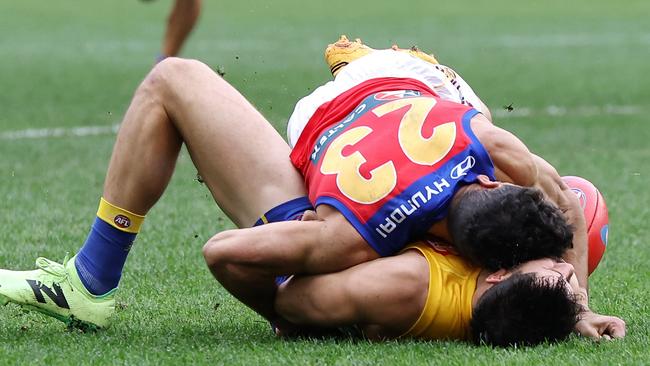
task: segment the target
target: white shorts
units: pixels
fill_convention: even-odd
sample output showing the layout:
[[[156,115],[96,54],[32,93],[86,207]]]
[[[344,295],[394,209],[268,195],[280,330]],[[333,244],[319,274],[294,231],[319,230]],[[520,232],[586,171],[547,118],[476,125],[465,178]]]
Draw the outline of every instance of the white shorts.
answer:
[[[452,69],[443,65],[434,65],[404,52],[398,52],[390,49],[375,51],[350,63],[341,70],[335,79],[317,88],[309,95],[298,101],[288,122],[287,129],[287,135],[290,146],[294,146],[308,121],[317,109],[323,104],[332,100],[342,93],[367,80],[376,78],[387,77],[412,78],[422,82],[433,90],[443,99],[471,106],[484,113],[483,106],[478,97],[467,83]]]

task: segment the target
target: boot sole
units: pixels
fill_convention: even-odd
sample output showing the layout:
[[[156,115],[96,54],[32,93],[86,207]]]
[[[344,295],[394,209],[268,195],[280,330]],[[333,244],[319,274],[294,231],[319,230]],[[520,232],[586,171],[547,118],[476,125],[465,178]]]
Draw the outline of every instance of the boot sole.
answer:
[[[77,318],[73,315],[69,316],[64,316],[32,305],[26,304],[14,303],[26,311],[34,311],[56,319],[66,324],[67,329],[78,329],[84,332],[94,332],[102,329],[102,327],[90,322],[85,321]],[[13,303],[7,296],[0,294],[0,305],[5,306],[11,302]]]

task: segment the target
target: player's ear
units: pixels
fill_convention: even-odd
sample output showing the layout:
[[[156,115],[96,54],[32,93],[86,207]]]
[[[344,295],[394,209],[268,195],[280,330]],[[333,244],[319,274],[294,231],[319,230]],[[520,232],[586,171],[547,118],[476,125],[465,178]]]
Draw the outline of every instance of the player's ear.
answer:
[[[489,274],[484,281],[490,284],[495,285],[501,282],[510,276],[510,273],[505,269],[499,269],[499,270]]]
[[[496,181],[492,181],[488,176],[484,175],[478,175],[477,178],[478,182],[482,187],[487,188],[495,188],[499,187],[500,183]]]

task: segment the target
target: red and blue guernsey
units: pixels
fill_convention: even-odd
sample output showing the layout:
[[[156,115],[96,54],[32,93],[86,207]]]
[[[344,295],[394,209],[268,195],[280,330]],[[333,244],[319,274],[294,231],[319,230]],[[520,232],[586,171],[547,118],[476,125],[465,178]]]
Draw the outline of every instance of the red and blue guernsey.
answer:
[[[380,78],[365,81],[319,107],[305,127],[291,155],[292,161],[304,176],[310,199],[315,206],[326,204],[338,209],[373,248],[382,256],[392,255],[404,248],[410,241],[425,233],[434,223],[445,217],[452,197],[459,187],[472,183],[482,174],[494,179],[494,168],[490,158],[482,145],[471,131],[469,120],[479,112],[470,107],[440,99],[432,90],[418,80],[399,78]]]

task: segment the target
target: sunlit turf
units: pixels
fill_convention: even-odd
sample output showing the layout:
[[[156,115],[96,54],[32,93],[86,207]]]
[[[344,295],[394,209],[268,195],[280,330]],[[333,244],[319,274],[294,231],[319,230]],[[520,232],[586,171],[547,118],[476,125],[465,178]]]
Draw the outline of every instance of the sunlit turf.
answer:
[[[211,277],[202,260],[200,246],[215,232],[233,226],[212,202],[207,189],[195,180],[196,172],[185,152],[166,195],[151,212],[128,260],[119,295],[119,310],[112,327],[95,335],[64,331],[64,324],[10,307],[0,309],[0,364],[409,364],[648,364],[650,253],[648,246],[650,159],[648,115],[650,92],[646,78],[650,71],[650,31],[646,24],[650,8],[646,1],[586,1],[442,3],[422,0],[406,2],[315,2],[246,0],[234,2],[205,2],[201,21],[183,53],[226,71],[226,78],[244,93],[281,132],[296,100],[330,78],[322,58],[323,47],[343,33],[362,38],[374,47],[418,45],[435,53],[441,61],[456,68],[495,112],[495,122],[519,135],[533,151],[547,159],[564,175],[580,175],[594,182],[604,194],[610,211],[610,245],[598,270],[591,278],[591,304],[595,310],[622,316],[629,325],[625,341],[597,344],[576,337],[563,344],[526,349],[495,350],[451,342],[280,341],[274,338],[267,324],[225,292]],[[8,133],[30,129],[113,125],[119,122],[134,90],[154,62],[170,1],[147,3],[130,0],[95,2],[25,0],[0,4],[0,224],[0,268],[31,269],[37,255],[62,260],[66,252],[74,253],[82,244],[94,216],[114,138],[113,134],[83,137],[16,138]],[[502,107],[511,103],[516,110],[509,114]],[[517,117],[525,109],[531,115]]]

